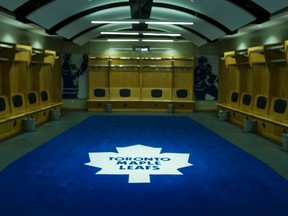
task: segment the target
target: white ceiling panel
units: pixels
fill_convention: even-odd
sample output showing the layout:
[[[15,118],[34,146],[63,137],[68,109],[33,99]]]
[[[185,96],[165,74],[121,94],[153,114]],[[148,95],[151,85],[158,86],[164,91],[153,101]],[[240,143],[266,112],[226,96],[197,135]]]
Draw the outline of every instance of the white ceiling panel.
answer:
[[[154,30],[155,30],[168,33],[170,32],[176,33],[180,33],[182,37],[193,42],[195,45],[200,46],[201,46],[207,43],[207,41],[197,35],[192,33],[188,31],[183,29],[180,27],[173,25],[158,25],[156,26],[152,26],[154,27],[149,29]]]
[[[285,7],[288,7],[288,0],[251,0],[254,2],[265,9],[266,10],[270,13],[274,13],[280,10]]]
[[[25,3],[29,1],[27,0],[1,0],[0,2],[2,7],[3,7],[11,11],[13,11]]]
[[[80,32],[84,31],[84,30],[94,26],[97,25],[90,22],[93,20],[116,20],[129,19],[130,17],[130,7],[126,6],[122,6],[124,7],[117,7],[117,13],[116,13],[114,8],[112,8],[104,10],[91,14],[90,14],[75,21],[69,24],[57,31],[58,32],[56,33],[69,39]]]
[[[114,31],[121,31],[127,29],[131,27],[131,25],[127,24],[110,24],[98,28],[87,33],[82,35],[74,40],[72,41],[75,43],[79,45],[84,45],[87,41],[92,40],[97,37],[100,36],[101,31],[111,31],[111,29],[114,29]],[[187,40],[188,40],[192,41],[195,45],[200,46],[201,46],[207,43],[207,41],[200,37],[186,30],[184,30],[177,26],[169,25],[160,25],[162,26],[157,26],[157,28],[153,28],[150,30],[154,30],[168,33],[171,32],[178,32]]]
[[[198,0],[194,1],[186,0],[153,0],[153,2],[158,3],[164,3],[183,7],[195,11],[213,19],[218,22],[225,26],[230,30],[233,31],[255,20],[255,17],[243,9],[231,3],[226,0]]]
[[[2,13],[7,13],[8,16],[12,17],[10,24],[17,22],[22,22],[34,28],[40,29],[46,34],[57,34],[65,39],[69,39],[79,44],[83,44],[99,36],[100,31],[121,31],[125,30],[143,32],[157,31],[161,33],[179,33],[182,37],[176,37],[177,41],[188,40],[199,46],[215,40],[219,39],[228,34],[233,34],[243,27],[252,24],[265,24],[270,19],[274,19],[273,15],[288,12],[288,0],[250,0],[246,1],[230,0],[155,0],[151,1],[141,0],[135,0],[131,1],[127,0],[49,0],[0,0],[0,8]],[[140,17],[144,18],[139,20],[142,24],[138,25],[125,24],[101,25],[92,24],[91,20],[127,20],[136,19]],[[195,25],[167,25],[163,26],[157,25],[143,25],[144,21],[180,21],[193,22]],[[135,38],[143,38],[142,33]],[[116,37],[108,35],[104,38]],[[103,40],[103,37],[98,37],[99,40]],[[122,36],[122,38],[132,38],[130,37]]]
[[[215,26],[199,18],[183,12],[170,9],[157,7],[153,7],[152,10],[150,18],[153,19],[159,20],[174,21],[193,22],[194,24],[193,26],[189,25],[185,26],[187,27],[198,32],[209,39],[210,40],[214,40],[225,35],[225,32],[224,32]]]
[[[53,26],[62,21],[79,12],[90,9],[94,7],[97,7],[111,3],[120,2],[116,0],[96,0],[92,1],[84,0],[58,0],[52,2],[44,7],[42,7],[32,13],[28,16],[28,19],[48,29],[52,28]],[[123,2],[128,2],[128,0],[124,0],[126,1],[120,1]]]
[[[103,31],[120,31],[131,28],[131,24],[108,24],[104,26],[102,26],[94,30],[90,31],[85,34],[82,35],[78,37],[74,40],[72,41],[79,45],[82,45],[86,43],[87,41],[92,40],[97,37],[101,35],[100,33]]]

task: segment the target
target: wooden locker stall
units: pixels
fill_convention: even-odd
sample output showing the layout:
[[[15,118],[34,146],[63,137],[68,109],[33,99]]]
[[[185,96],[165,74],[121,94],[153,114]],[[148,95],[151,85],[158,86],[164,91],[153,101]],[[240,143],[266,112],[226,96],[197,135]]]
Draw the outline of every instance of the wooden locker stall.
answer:
[[[242,50],[232,51],[224,53],[225,64],[227,68],[227,78],[225,78],[226,82],[226,89],[227,93],[223,92],[225,95],[221,97],[226,99],[226,103],[225,100],[218,102],[218,108],[222,109],[226,109],[230,111],[230,115],[229,117],[230,121],[237,124],[242,125],[243,121],[246,117],[245,112],[252,110],[253,104],[253,75],[250,67],[248,55],[248,49]],[[220,83],[220,87],[225,84]],[[223,75],[220,77],[224,78]]]
[[[286,58],[287,42],[272,44],[264,46],[265,50],[265,56],[267,63],[268,69],[270,74],[269,91],[270,104],[268,114],[269,118],[271,121],[265,124],[266,128],[262,126],[259,130],[264,133],[270,137],[275,138],[281,141],[282,133],[288,130],[288,90],[287,86],[288,80],[288,68]]]
[[[239,93],[239,109],[242,110],[251,111],[253,107],[253,101],[254,97],[253,92],[253,75],[252,71],[250,67],[248,56],[248,50],[246,49],[244,50],[238,50],[235,52],[236,64],[238,68],[240,74]]]
[[[93,111],[103,111],[107,110],[107,105],[113,107],[113,110],[156,110],[167,111],[169,105],[173,105],[177,110],[192,111],[194,103],[193,98],[193,78],[194,62],[192,57],[186,57],[180,56],[176,58],[166,55],[160,55],[156,56],[151,54],[128,54],[124,56],[119,54],[107,55],[100,55],[94,54],[89,56],[89,89],[88,110]]]
[[[40,102],[39,97],[40,93],[39,89],[40,89],[39,85],[40,75],[40,71],[42,66],[42,62],[39,62],[34,59],[35,54],[33,52],[32,57],[28,70],[27,87],[27,98],[28,98],[27,102],[27,106],[28,110],[31,110],[38,109],[40,105]]]
[[[257,121],[257,133],[275,140],[282,143],[282,133],[288,129],[287,118],[288,120],[287,97],[287,86],[288,80],[287,71],[286,46],[286,42],[282,43],[270,44],[258,47],[255,51],[253,68],[254,76],[254,91],[256,98],[254,101],[253,116]]]
[[[225,64],[227,68],[228,72],[228,76],[227,83],[228,81],[227,92],[228,98],[227,102],[227,106],[230,107],[237,107],[237,109],[239,105],[240,83],[240,72],[238,66],[236,65],[235,52],[236,51],[230,51],[232,52],[228,52],[224,53]]]
[[[269,99],[269,90],[270,74],[267,66],[265,57],[264,52],[264,47],[262,46],[256,46],[258,47],[254,47],[248,48],[249,58],[249,63],[252,71],[253,77],[253,84],[252,82],[253,88],[253,106],[252,113],[264,115],[268,115]]]
[[[41,69],[39,73],[39,82],[40,100],[40,104],[43,106],[50,105],[48,104],[53,104],[53,100],[51,96],[52,86],[52,79],[53,69],[55,61],[56,54],[55,51],[45,50],[44,49],[42,54],[41,54],[43,58],[43,63]]]
[[[23,127],[22,122],[26,115],[27,110],[26,103],[27,81],[28,68],[31,58],[31,48],[30,46],[15,44],[14,49],[13,47],[14,52],[14,56],[12,60],[12,64],[9,71],[6,71],[8,74],[6,82],[9,84],[5,86],[6,89],[8,102],[10,107],[10,111],[9,115],[3,120],[1,125],[2,129],[1,131],[0,138],[6,137],[17,133],[21,132]],[[11,50],[7,51],[11,53]]]
[[[28,69],[31,59],[31,52],[32,48],[28,46],[16,44],[15,54],[13,64],[9,74],[9,84],[10,90],[9,88],[10,96],[10,103],[11,113],[13,113],[13,115],[20,114],[24,113],[27,109],[26,104],[27,83],[28,75]]]
[[[35,53],[31,46],[18,44],[5,44],[5,49],[0,51],[1,59],[4,63],[1,62],[1,72],[0,76],[1,86],[0,101],[2,112],[0,110],[0,139],[4,138],[23,131],[24,129],[24,121],[28,118],[34,119],[36,125],[49,120],[49,111],[53,109],[62,107],[60,101],[56,103],[55,100],[51,99],[49,104],[41,105],[39,98],[42,89],[47,89],[47,92],[55,88],[55,81],[57,70],[52,78],[51,70],[49,74],[49,69],[45,69],[44,62],[53,66],[55,58],[55,51],[46,51],[46,58],[42,51],[43,57],[39,57],[39,53]],[[52,95],[59,98],[60,92],[56,92]],[[47,72],[41,73],[42,70]],[[1,114],[5,112],[5,116]],[[49,96],[46,94],[48,100]],[[41,52],[38,49],[37,52]]]
[[[141,105],[143,109],[152,110],[167,110],[168,102],[170,102],[172,98],[172,83],[173,85],[172,73],[171,58],[164,56],[151,56],[147,55],[142,57],[142,93],[141,97],[142,101]]]
[[[11,111],[10,106],[10,72],[12,69],[15,56],[16,45],[14,44],[0,42],[0,121],[10,115]]]
[[[10,119],[11,114],[10,97],[10,72],[12,69],[15,56],[16,45],[14,44],[0,42],[0,140],[5,137],[11,135],[17,131],[19,127],[16,127],[16,125],[20,125],[21,122],[18,120]]]
[[[224,57],[221,57],[219,63],[219,73],[218,78],[219,76],[218,96],[218,104],[227,104],[228,98],[228,93],[227,95],[228,89],[228,70],[225,64]]]
[[[3,104],[7,111],[3,110],[6,115],[0,115],[0,139],[4,138],[22,131],[22,122],[25,117],[27,110],[26,104],[26,100],[25,96],[27,91],[27,76],[28,68],[31,58],[31,47],[26,45],[14,44],[1,43],[0,48],[1,58],[3,62],[0,63],[1,65],[1,95],[5,95],[0,97],[1,102],[1,106],[3,109]]]
[[[60,54],[57,54],[56,52],[55,60],[52,72],[52,84],[50,94],[51,92],[51,97],[54,105],[55,104],[62,104],[62,93],[61,95],[62,89],[62,84],[61,67],[61,61]]]
[[[172,99],[174,107],[174,110],[181,111],[193,111],[194,105],[193,97],[194,81],[194,58],[189,56],[174,56],[172,59],[173,80],[172,87]]]
[[[88,108],[89,111],[93,111],[97,110],[100,111],[104,111],[106,108],[106,103],[109,101],[110,97],[110,82],[109,77],[111,60],[109,55],[103,55],[91,54],[90,56],[89,54],[88,71],[88,84],[89,92],[88,97],[89,97],[87,102]]]
[[[242,92],[242,95],[247,93],[249,101],[253,104],[244,108],[242,103],[244,103],[243,96],[238,107],[229,105],[222,102],[218,104],[218,108],[229,110],[230,114],[229,117],[231,122],[242,125],[245,118],[256,120],[256,131],[257,133],[275,140],[282,143],[282,133],[288,131],[288,90],[287,85],[288,81],[287,50],[287,41],[282,43],[272,44],[248,48],[249,68],[245,62],[245,66],[241,63],[237,62],[237,57],[235,57],[235,68],[233,59],[230,58],[233,53],[229,52],[229,58],[226,58],[226,66],[228,66],[227,92],[231,91],[230,86],[235,86],[234,88]],[[239,87],[236,82],[238,71],[239,73]],[[230,78],[231,72],[232,70],[234,74],[234,78]],[[245,60],[246,54],[245,57],[241,57],[240,62]]]
[[[119,56],[113,55],[111,60],[110,75],[110,100],[113,101],[113,109],[119,110],[123,109],[127,110],[128,109],[133,110],[139,109],[138,104],[140,97],[140,60],[139,56],[135,55],[123,56]]]

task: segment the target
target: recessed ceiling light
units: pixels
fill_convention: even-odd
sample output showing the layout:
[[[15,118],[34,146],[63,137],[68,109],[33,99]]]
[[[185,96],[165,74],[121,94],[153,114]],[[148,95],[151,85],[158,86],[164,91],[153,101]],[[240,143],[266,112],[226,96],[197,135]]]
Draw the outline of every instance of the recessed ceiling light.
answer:
[[[101,34],[114,35],[139,35],[139,33],[134,32],[136,33],[130,32],[101,32]]]
[[[139,41],[139,39],[107,39],[107,41],[114,42],[122,42],[120,41],[125,42],[131,42],[134,41],[132,42]]]
[[[141,22],[137,21],[91,21],[92,24],[138,24]]]
[[[172,42],[175,40],[160,40],[148,39],[144,39],[141,41],[146,42]]]
[[[148,21],[144,23],[147,24],[153,24],[168,25],[192,25],[195,23],[191,22],[167,22],[153,21]]]
[[[143,33],[143,35],[144,35],[148,36],[146,35],[151,36],[170,36],[174,37],[181,36],[181,34],[175,34],[161,33]]]

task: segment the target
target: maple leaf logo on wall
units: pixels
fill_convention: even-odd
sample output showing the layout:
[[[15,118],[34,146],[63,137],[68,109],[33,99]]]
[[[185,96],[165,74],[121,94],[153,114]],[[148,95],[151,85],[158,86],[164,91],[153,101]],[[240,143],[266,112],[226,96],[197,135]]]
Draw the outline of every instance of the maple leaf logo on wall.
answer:
[[[157,148],[141,145],[139,144],[126,147],[116,147],[118,153],[112,152],[96,152],[89,153],[90,162],[84,164],[102,169],[95,174],[100,175],[129,175],[129,183],[150,183],[150,175],[183,175],[178,169],[191,166],[193,165],[188,162],[189,158],[189,154],[183,153],[161,153],[162,148]]]

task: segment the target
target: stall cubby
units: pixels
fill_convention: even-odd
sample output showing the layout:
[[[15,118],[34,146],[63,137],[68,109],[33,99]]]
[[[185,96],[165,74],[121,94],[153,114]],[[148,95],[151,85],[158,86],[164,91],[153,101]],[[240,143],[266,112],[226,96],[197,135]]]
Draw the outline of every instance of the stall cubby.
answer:
[[[36,126],[37,125],[49,120],[49,111],[53,109],[60,109],[61,105],[60,98],[61,91],[56,92],[55,89],[61,90],[56,85],[61,85],[60,83],[55,81],[59,80],[60,74],[58,71],[53,71],[53,68],[56,55],[55,51],[50,51],[46,50],[41,51],[41,57],[39,56],[40,50],[35,51],[31,46],[19,44],[0,43],[0,130],[0,139],[5,138],[9,136],[23,131],[23,121],[28,118],[34,118]],[[48,94],[53,91],[52,96]],[[46,65],[50,65],[47,68]]]
[[[288,81],[287,50],[287,41],[280,43],[251,47],[246,50],[234,51],[224,53],[226,69],[220,71],[220,78],[227,74],[226,84],[222,84],[224,79],[220,79],[220,86],[225,86],[227,91],[220,91],[221,94],[230,94],[230,97],[220,95],[221,101],[218,102],[218,108],[229,111],[229,117],[230,121],[242,126],[245,119],[255,119],[257,126],[256,132],[282,143],[282,134],[288,130],[288,90],[287,85]],[[238,91],[240,96],[240,100],[236,105],[230,102],[234,97],[236,98]],[[240,58],[239,54],[244,54]]]
[[[164,55],[157,56],[148,54],[130,55],[125,56],[117,55],[104,56],[95,54],[89,56],[89,89],[88,110],[95,110],[102,111],[106,109],[107,104],[111,104],[115,110],[167,110],[168,104],[175,104],[177,110],[183,110],[192,111],[194,103],[192,99],[193,79],[193,73],[194,63],[192,57],[183,58]]]

